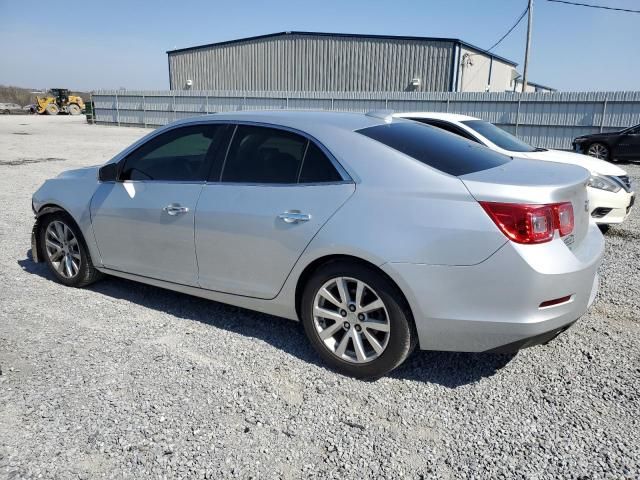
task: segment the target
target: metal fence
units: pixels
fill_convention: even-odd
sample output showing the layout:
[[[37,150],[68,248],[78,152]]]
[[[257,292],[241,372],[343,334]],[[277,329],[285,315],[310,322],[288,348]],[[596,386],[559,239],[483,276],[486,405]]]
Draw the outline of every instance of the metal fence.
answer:
[[[589,133],[612,131],[640,123],[640,92],[565,92],[520,94],[513,92],[488,93],[408,92],[274,92],[210,91],[99,91],[93,95],[96,123],[135,126],[155,127],[176,120],[209,113],[244,110],[289,109],[323,110],[361,112],[382,109],[401,111],[433,111],[466,114],[492,122],[533,145],[547,148],[570,149],[572,138]]]

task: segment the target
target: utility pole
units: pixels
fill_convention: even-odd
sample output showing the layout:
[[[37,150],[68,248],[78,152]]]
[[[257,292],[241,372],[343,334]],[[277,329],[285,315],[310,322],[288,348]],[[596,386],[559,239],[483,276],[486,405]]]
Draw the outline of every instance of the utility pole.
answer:
[[[523,94],[526,91],[528,83],[528,69],[530,48],[531,42],[532,26],[533,4],[533,0],[528,0],[528,17],[527,36],[525,56],[524,67],[523,79],[522,90]]]

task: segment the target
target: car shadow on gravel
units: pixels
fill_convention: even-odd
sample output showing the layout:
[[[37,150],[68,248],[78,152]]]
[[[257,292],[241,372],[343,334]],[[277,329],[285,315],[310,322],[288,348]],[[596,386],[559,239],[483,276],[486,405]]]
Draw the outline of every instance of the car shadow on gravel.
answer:
[[[232,332],[247,337],[259,339],[306,362],[324,368],[328,368],[319,359],[308,342],[300,324],[281,318],[140,283],[114,277],[107,277],[85,289],[116,299],[123,300],[182,319],[196,321]],[[485,353],[480,354],[424,351],[417,350],[399,367],[390,373],[388,377],[438,384],[449,388],[453,388],[476,382],[483,378],[494,375],[515,356]],[[27,258],[18,261],[19,266],[26,272],[57,283],[55,278],[45,263],[34,263],[29,250]]]

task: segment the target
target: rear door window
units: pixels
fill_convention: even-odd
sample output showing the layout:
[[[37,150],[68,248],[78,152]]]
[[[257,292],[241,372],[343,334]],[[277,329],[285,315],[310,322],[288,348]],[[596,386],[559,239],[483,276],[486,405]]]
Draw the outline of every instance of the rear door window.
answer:
[[[476,143],[448,133],[437,128],[414,122],[401,121],[362,129],[357,132],[390,147],[427,165],[450,175],[459,176],[500,166],[510,161],[510,157],[498,153]]]
[[[307,139],[295,133],[272,128],[246,125],[239,125],[229,149],[222,174],[222,182],[281,184],[297,184],[298,175],[307,146]]]

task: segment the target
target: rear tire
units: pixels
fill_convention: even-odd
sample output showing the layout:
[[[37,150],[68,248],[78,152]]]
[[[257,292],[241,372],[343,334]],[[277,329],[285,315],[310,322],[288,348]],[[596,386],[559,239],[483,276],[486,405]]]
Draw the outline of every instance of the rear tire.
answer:
[[[46,114],[51,115],[56,115],[59,113],[59,109],[57,105],[55,104],[48,104],[45,109]]]
[[[609,230],[610,229],[610,225],[608,224],[598,224],[598,228],[599,228],[602,234],[606,234]]]
[[[81,233],[73,220],[67,213],[57,212],[44,217],[41,223],[39,235],[40,249],[51,271],[59,282],[69,287],[84,287],[102,278],[103,274],[94,268],[87,248]]]
[[[413,350],[418,342],[411,313],[399,289],[388,279],[371,267],[353,262],[337,261],[322,265],[307,282],[301,300],[301,316],[306,335],[320,357],[333,368],[343,374],[360,378],[377,378],[386,374],[401,364]]]
[[[68,113],[72,115],[77,115],[81,114],[81,108],[76,104],[70,104],[67,108]]]

